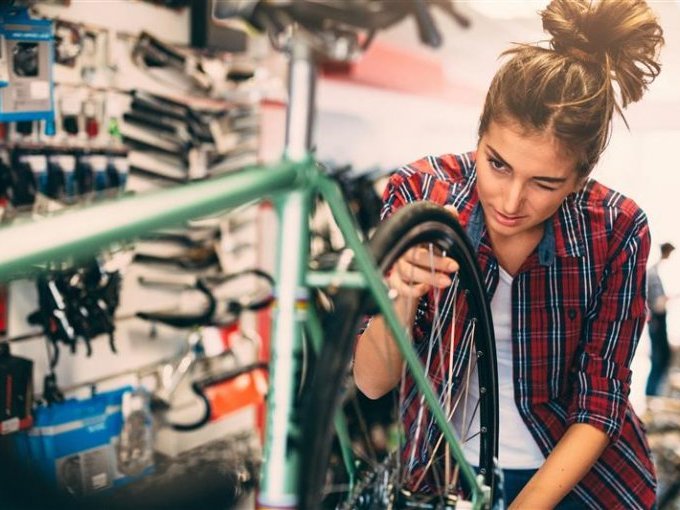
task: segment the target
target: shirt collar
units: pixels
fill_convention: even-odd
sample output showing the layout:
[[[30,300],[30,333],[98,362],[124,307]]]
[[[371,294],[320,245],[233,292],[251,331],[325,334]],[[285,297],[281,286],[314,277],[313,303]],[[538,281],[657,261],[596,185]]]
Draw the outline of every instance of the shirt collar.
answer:
[[[561,256],[580,256],[583,252],[581,229],[579,224],[574,196],[569,195],[552,219],[546,221],[543,235],[538,247],[539,263],[544,266],[549,266],[553,264],[556,255]],[[479,250],[480,243],[485,232],[485,226],[483,212],[480,202],[476,202],[469,218],[466,229],[475,251]]]

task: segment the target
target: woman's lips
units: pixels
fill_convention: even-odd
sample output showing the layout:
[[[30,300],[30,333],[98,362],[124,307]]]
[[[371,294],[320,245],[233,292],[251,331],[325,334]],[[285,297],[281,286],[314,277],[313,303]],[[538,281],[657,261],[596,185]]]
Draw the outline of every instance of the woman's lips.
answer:
[[[524,216],[510,216],[503,214],[496,210],[494,210],[497,221],[501,224],[505,226],[514,226],[520,223]]]

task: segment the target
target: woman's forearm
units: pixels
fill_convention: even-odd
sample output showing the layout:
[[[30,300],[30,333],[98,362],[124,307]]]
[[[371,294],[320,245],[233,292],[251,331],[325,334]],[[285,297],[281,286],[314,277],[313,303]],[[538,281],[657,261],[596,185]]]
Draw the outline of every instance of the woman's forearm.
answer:
[[[588,472],[609,444],[609,438],[605,433],[588,424],[577,423],[570,426],[547,458],[545,462],[520,493],[510,506],[508,510],[521,509],[553,509]]]
[[[371,322],[359,339],[355,352],[354,365],[354,378],[358,388],[368,397],[375,399],[385,394],[397,385],[401,376],[403,364],[403,359],[385,321],[381,316],[377,316]],[[395,310],[403,326],[410,328],[415,319],[416,305],[415,300],[396,298],[395,303]]]

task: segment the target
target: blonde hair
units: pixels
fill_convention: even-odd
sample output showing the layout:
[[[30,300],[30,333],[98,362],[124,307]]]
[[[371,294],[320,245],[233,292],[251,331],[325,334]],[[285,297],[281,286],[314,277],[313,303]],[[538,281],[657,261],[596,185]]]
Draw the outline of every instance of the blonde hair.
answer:
[[[541,14],[544,29],[551,35],[550,48],[521,44],[503,53],[511,58],[499,69],[491,83],[480,120],[479,133],[480,138],[485,134],[491,121],[516,123],[529,132],[550,132],[567,152],[577,158],[579,176],[588,176],[608,143],[614,111],[623,116],[622,110],[629,104],[638,101],[660,71],[658,52],[664,41],[663,32],[649,6],[642,0],[553,0]],[[617,100],[615,84],[619,92]]]

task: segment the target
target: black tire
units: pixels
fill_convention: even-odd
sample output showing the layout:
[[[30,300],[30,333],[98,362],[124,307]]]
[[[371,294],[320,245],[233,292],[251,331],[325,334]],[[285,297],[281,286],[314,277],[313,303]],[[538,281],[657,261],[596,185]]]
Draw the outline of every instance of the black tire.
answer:
[[[498,405],[495,344],[491,316],[482,276],[473,249],[462,228],[450,213],[438,205],[423,201],[406,205],[379,226],[369,245],[378,266],[384,271],[411,247],[425,243],[434,243],[459,263],[459,279],[470,305],[470,311],[476,321],[475,349],[478,355],[477,364],[480,388],[484,387],[479,405],[480,424],[486,432],[481,434],[479,467],[487,485],[493,487],[498,444]],[[316,366],[303,411],[303,433],[300,490],[300,509],[320,508],[334,437],[333,418],[336,410],[342,406],[349,385],[339,383],[347,378],[359,323],[366,314],[375,312],[371,299],[366,292],[344,291],[336,299],[335,312],[325,327],[325,341]]]

